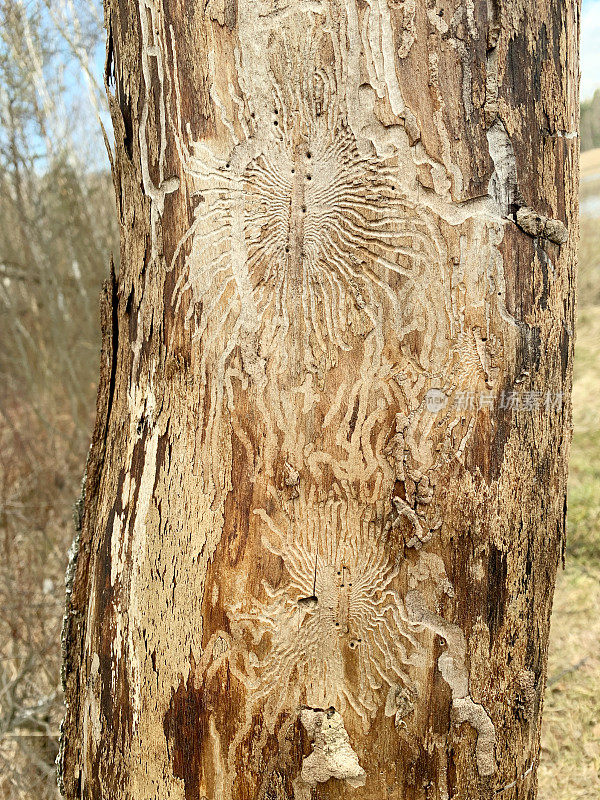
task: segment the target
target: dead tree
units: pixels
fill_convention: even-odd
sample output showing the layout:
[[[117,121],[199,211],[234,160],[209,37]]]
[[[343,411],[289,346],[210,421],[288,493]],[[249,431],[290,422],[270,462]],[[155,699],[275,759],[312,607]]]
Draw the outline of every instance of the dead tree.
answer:
[[[160,0],[107,0],[107,82],[115,132],[114,176],[121,229],[121,268],[104,295],[101,382],[65,627],[66,714],[61,773],[68,800],[184,800],[534,798],[553,583],[564,542],[565,486],[569,440],[577,181],[577,7],[534,0],[427,0],[211,0],[199,4]]]

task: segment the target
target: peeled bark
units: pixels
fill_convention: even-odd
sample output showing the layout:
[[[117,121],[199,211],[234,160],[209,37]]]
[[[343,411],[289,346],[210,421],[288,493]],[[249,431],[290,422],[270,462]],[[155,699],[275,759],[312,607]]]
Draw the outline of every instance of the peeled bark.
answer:
[[[104,298],[101,383],[64,637],[67,710],[60,770],[67,798],[210,800],[534,798],[551,600],[563,544],[570,409],[577,180],[577,7],[525,0],[211,0],[204,2],[107,0],[107,81],[116,139],[114,174],[121,229],[121,267]]]

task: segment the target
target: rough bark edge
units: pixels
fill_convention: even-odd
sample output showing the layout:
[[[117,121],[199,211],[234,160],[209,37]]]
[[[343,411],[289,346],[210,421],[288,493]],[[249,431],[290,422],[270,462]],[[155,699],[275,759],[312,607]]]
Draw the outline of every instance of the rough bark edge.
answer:
[[[88,600],[87,595],[91,543],[98,510],[99,486],[105,457],[107,436],[115,388],[118,330],[117,320],[118,300],[118,284],[112,256],[110,266],[110,277],[103,284],[100,296],[101,347],[100,358],[100,376],[96,404],[96,420],[83,476],[81,496],[76,502],[74,508],[75,535],[70,549],[65,579],[66,598],[61,637],[62,663],[61,668],[61,680],[65,701],[65,714],[60,727],[59,751],[56,759],[58,788],[62,795],[66,795],[66,783],[75,776],[67,776],[67,750],[75,751],[68,761],[71,765],[79,761],[80,746],[77,741],[71,741],[70,737],[79,715],[78,709],[67,701],[68,696],[79,698],[79,693],[74,688],[79,682],[79,675],[83,660],[83,643],[85,636],[85,615]]]

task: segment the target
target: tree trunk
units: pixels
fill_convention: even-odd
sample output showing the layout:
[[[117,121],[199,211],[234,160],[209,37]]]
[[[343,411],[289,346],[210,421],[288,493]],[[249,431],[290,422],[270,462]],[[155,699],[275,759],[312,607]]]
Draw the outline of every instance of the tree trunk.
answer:
[[[566,469],[569,441],[577,182],[577,6],[534,0],[209,0],[205,2],[107,0],[107,80],[116,140],[114,174],[121,228],[121,269],[104,296],[102,365],[96,426],[86,473],[77,559],[73,560],[64,638],[66,706],[61,773],[67,798],[150,800],[376,800],[534,798],[552,592],[564,542]]]

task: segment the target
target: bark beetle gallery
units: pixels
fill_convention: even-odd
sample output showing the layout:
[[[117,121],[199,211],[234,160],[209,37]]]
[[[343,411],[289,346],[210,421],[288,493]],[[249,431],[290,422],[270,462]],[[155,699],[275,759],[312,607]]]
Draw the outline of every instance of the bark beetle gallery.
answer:
[[[67,707],[59,772],[67,798],[231,800],[534,798],[551,597],[564,537],[565,479],[569,437],[576,209],[578,8],[523,0],[217,0],[177,3],[166,0],[107,0],[107,86],[115,131],[114,179],[121,225],[121,268],[104,297],[102,366],[96,425],[84,483],[83,513],[70,571],[64,638]]]

